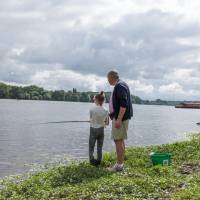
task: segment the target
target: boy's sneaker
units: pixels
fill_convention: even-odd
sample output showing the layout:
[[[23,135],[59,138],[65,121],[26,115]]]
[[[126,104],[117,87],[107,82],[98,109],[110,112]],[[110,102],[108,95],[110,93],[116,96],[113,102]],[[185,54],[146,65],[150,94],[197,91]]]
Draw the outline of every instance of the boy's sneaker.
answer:
[[[90,164],[97,167],[100,165],[101,161],[100,160],[92,159],[91,161],[90,159]]]
[[[118,172],[123,171],[124,167],[123,164],[120,164],[116,163],[113,167],[109,169],[109,171],[114,172]]]
[[[100,166],[101,162],[101,160],[96,160],[96,166]]]
[[[91,165],[96,166],[96,160],[95,159],[91,159],[90,162]]]

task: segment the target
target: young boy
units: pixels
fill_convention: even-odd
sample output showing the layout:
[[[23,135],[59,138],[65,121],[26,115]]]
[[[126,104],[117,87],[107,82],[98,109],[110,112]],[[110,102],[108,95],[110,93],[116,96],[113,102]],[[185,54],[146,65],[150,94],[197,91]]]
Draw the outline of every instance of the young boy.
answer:
[[[90,164],[96,166],[100,165],[102,158],[102,150],[104,138],[104,127],[107,125],[109,125],[109,114],[107,110],[103,107],[103,105],[105,98],[104,92],[102,90],[102,92],[98,94],[94,97],[94,101],[95,105],[90,111],[90,128],[89,147],[89,156]],[[94,158],[94,149],[96,141],[97,141],[97,159]]]

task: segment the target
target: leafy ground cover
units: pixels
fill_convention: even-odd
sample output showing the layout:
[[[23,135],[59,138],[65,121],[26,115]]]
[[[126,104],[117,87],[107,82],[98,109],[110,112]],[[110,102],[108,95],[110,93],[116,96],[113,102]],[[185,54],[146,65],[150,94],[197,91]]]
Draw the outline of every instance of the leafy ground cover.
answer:
[[[131,147],[127,148],[126,153],[125,169],[123,172],[115,173],[109,172],[107,168],[115,163],[115,153],[113,152],[104,154],[103,162],[99,168],[94,167],[89,165],[87,161],[75,162],[67,166],[56,166],[29,176],[23,180],[20,177],[13,180],[7,179],[0,180],[0,200],[16,199],[25,200],[60,199],[75,200],[79,199],[84,200],[118,200],[135,199],[139,200],[146,199],[150,200],[161,199],[166,200],[170,199],[183,200],[187,200],[191,199],[198,200],[200,199],[200,134],[195,134],[190,140],[167,145],[144,147]],[[173,155],[172,159],[173,161],[171,166],[153,166],[149,158],[149,153],[152,152],[169,152]]]

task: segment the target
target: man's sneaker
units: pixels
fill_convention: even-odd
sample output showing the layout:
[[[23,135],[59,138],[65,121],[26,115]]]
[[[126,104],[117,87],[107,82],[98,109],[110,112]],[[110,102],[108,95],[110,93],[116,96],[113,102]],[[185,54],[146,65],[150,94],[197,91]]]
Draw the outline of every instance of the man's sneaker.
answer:
[[[114,172],[118,172],[123,171],[124,167],[123,164],[120,164],[116,163],[113,167],[109,169],[109,171]]]

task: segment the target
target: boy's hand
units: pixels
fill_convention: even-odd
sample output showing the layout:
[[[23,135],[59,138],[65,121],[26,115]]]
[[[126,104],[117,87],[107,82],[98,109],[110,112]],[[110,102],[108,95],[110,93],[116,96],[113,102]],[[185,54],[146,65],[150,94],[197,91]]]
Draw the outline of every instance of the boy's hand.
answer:
[[[115,128],[119,129],[120,127],[121,129],[122,124],[122,120],[121,119],[117,119],[115,122]]]
[[[105,125],[109,125],[109,117],[107,117],[105,121]]]

